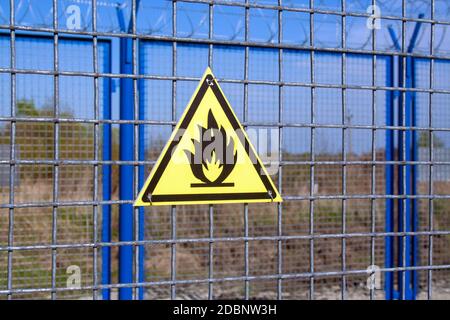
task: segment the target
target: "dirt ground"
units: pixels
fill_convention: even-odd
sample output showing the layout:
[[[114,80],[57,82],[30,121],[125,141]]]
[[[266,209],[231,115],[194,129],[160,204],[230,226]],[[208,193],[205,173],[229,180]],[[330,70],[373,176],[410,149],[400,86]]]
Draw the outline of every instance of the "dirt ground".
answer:
[[[183,286],[183,288],[177,289],[177,299],[184,300],[197,300],[208,299],[208,290],[197,286]],[[338,300],[342,299],[341,287],[333,285],[327,290],[321,289],[314,292],[314,300]],[[450,300],[450,284],[442,281],[433,283],[431,300]],[[370,300],[369,290],[362,285],[361,286],[348,288],[346,292],[346,300]],[[214,288],[214,299],[243,299],[241,288],[234,288],[226,290],[218,288]],[[169,289],[149,288],[145,295],[145,299],[169,299]],[[283,299],[296,300],[302,300],[309,299],[309,290],[305,289],[300,292],[291,292],[283,293]],[[267,299],[272,300],[277,299],[277,293],[272,291],[260,292],[251,298],[256,300],[263,299]],[[428,297],[426,288],[421,288],[418,295],[417,300],[427,300]],[[379,300],[384,300],[384,290],[376,290],[374,299]]]

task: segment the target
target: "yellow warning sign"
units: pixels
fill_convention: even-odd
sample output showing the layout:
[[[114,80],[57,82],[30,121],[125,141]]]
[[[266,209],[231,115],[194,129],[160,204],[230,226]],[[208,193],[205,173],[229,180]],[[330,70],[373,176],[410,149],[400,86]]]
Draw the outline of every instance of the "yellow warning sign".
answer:
[[[203,204],[248,202],[282,202],[281,197],[256,152],[243,128],[209,68],[208,67],[195,92],[140,192],[134,204],[136,206],[191,204]]]

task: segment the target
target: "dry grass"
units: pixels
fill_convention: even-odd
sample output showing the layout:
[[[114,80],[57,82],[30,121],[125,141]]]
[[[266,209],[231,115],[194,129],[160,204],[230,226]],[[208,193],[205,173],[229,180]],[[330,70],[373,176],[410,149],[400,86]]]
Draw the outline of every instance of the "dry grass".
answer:
[[[13,252],[13,288],[51,287],[52,250],[21,250]],[[52,207],[14,209],[14,245],[50,244],[52,240]],[[57,243],[88,243],[92,241],[93,219],[91,206],[57,207]],[[209,266],[209,252],[208,241],[194,244],[180,244],[176,245],[177,279],[207,278]],[[242,276],[244,269],[244,241],[222,241],[213,243],[214,256],[213,261],[214,277]],[[60,168],[61,180],[58,197],[60,201],[92,200],[93,184],[92,168],[77,169],[76,174],[70,172],[71,168]],[[209,238],[209,221],[208,206],[178,206],[176,213],[178,238]],[[319,234],[327,233],[334,234],[342,233],[342,200],[315,200],[314,205],[314,233]],[[249,268],[252,275],[276,274],[278,253],[277,241],[249,241]],[[214,237],[242,237],[244,233],[243,205],[221,205],[214,208]],[[58,250],[56,257],[57,286],[65,286],[67,266],[74,264],[81,265],[84,284],[92,284],[92,250]],[[283,203],[282,226],[284,235],[309,235],[310,201],[291,201]],[[249,236],[273,236],[277,234],[277,204],[251,204],[249,208]],[[342,269],[342,239],[315,239],[314,244],[314,263],[317,271],[336,271]],[[289,240],[282,243],[283,273],[309,272],[310,240]],[[146,274],[148,280],[170,279],[171,249],[169,245],[148,245],[146,249]],[[15,191],[15,203],[36,202],[44,203],[53,201],[52,179],[39,179],[33,180],[21,179]],[[346,201],[347,232],[369,232],[371,228],[371,201],[362,199]],[[146,211],[146,239],[171,239],[170,210],[166,207],[156,207]],[[365,269],[370,263],[370,237],[346,239],[346,269]],[[296,195],[309,195],[309,168],[292,166],[284,168],[283,194]],[[371,166],[356,166],[347,168],[348,185],[347,193],[370,194]],[[332,171],[316,169],[317,193],[333,195],[342,193],[342,177],[335,167]],[[449,204],[437,198],[434,202],[435,220],[435,229],[449,230]],[[434,264],[448,264],[450,260],[448,252],[450,237],[434,237]],[[373,201],[377,231],[384,231],[384,201]],[[8,218],[7,209],[0,213],[0,245],[7,245]],[[383,265],[383,255],[384,237],[376,238],[376,264]],[[421,229],[426,228],[428,208],[420,202]],[[117,239],[118,221],[117,206],[113,206],[113,239]],[[449,184],[436,184],[435,193],[448,193]],[[426,263],[427,241],[421,238],[422,262]],[[334,278],[316,280],[325,285],[334,285],[341,280]],[[377,173],[377,189],[384,186],[383,171]],[[7,257],[0,254],[0,270],[6,270]],[[6,272],[0,273],[0,288],[6,288]],[[448,273],[436,271],[435,278],[448,278]],[[4,188],[0,190],[5,202],[10,191]],[[349,280],[349,285],[360,285],[361,279]],[[266,291],[265,286],[256,286],[252,290]],[[113,263],[113,279],[117,273],[117,263]],[[286,286],[285,290],[302,290],[294,286]],[[419,192],[426,192],[426,185],[420,184]],[[113,261],[117,261],[117,250],[113,250]],[[36,295],[41,298],[48,295]]]
[[[51,287],[52,257],[52,251],[47,249],[19,250],[12,252],[13,288],[36,288],[41,287],[46,288]],[[19,208],[14,210],[13,244],[16,246],[47,245],[52,243],[53,207],[41,207]],[[56,220],[57,234],[56,243],[90,243],[92,239],[92,207],[58,207]],[[66,272],[67,267],[73,264],[79,265],[82,269],[85,276],[85,285],[90,284],[90,278],[93,272],[92,267],[92,250],[58,249],[56,257],[56,287],[65,286],[67,277]],[[15,203],[28,203],[32,202],[47,203],[53,201],[53,187],[51,182],[26,179],[21,179],[19,184],[15,189]],[[92,196],[92,181],[85,178],[79,178],[78,180],[64,181],[60,185],[58,201],[89,200]],[[8,226],[9,222],[7,210],[3,210],[0,216],[0,244],[3,246],[8,244]],[[0,276],[0,288],[6,288],[7,277],[5,273]],[[45,297],[48,294],[34,294],[32,295],[21,295],[20,298]],[[0,268],[6,270],[7,259],[0,258]],[[80,176],[89,177],[90,173],[83,171]],[[3,188],[2,193],[10,191]],[[65,174],[63,169],[61,174]]]

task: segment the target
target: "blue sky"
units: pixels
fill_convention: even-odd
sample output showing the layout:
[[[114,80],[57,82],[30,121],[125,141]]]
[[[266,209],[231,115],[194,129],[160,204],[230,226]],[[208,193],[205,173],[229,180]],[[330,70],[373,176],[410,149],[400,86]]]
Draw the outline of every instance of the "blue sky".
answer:
[[[93,79],[77,77],[62,77],[60,85],[61,107],[79,117],[91,118],[93,114]],[[137,23],[139,34],[172,35],[172,2],[165,0],[141,0]],[[140,101],[145,107],[147,119],[171,120],[171,81],[144,80],[141,86]],[[273,122],[278,121],[278,108],[280,104],[277,86],[261,85],[249,85],[248,121]],[[209,29],[209,5],[177,2],[177,37],[207,38]],[[17,68],[53,70],[52,40],[17,39]],[[244,41],[245,9],[241,7],[221,6],[217,4],[214,8],[213,38],[224,40]],[[146,42],[141,44],[140,71],[152,75],[172,75],[172,45],[161,42]],[[212,68],[218,78],[244,79],[244,47],[214,46]],[[309,123],[311,118],[310,109],[310,88],[286,87],[283,91],[283,121],[291,123]],[[33,99],[39,107],[51,105],[53,90],[52,76],[19,75],[17,79],[17,98]],[[200,77],[208,63],[208,45],[177,45],[177,76]],[[249,52],[249,80],[278,81],[278,50],[251,48]],[[61,70],[92,71],[92,51],[90,42],[77,42],[60,40]],[[314,14],[314,45],[318,47],[342,47],[342,21],[339,15]],[[29,1],[16,1],[16,24],[52,27],[52,0]],[[316,122],[320,124],[342,124],[341,89],[317,89],[316,94]],[[250,9],[250,40],[260,42],[278,42],[277,10]],[[310,83],[310,59],[308,50],[283,50],[283,81]],[[284,11],[282,38],[284,43],[309,46],[309,13]],[[347,90],[347,121],[353,124],[370,125],[372,112],[371,91]],[[317,83],[341,84],[341,55],[316,52],[314,70]],[[371,30],[366,27],[366,17],[346,17],[346,48],[372,50]],[[371,85],[372,71],[372,56],[347,55],[346,83],[358,85]],[[98,31],[120,32],[116,10],[116,1],[98,0]],[[71,4],[80,8],[82,29],[91,30],[91,4],[88,0],[59,1],[59,25],[64,29],[69,15],[66,11]],[[309,150],[310,129],[285,129],[283,148],[291,152],[305,152]],[[317,129],[316,150],[320,152],[340,152],[342,129]],[[432,126],[445,126],[450,122],[449,96],[436,94],[433,98]],[[376,50],[397,51],[387,31],[388,25],[392,25],[397,35],[401,35],[401,22],[383,19],[380,30],[376,30]],[[347,138],[351,141],[352,152],[370,152],[371,131],[353,129]],[[222,87],[241,119],[243,115],[243,85],[222,83]],[[446,55],[450,52],[450,31],[447,26],[436,25],[434,53]],[[177,87],[177,116],[181,113],[198,83],[190,81],[179,81]],[[448,78],[449,64],[437,61],[435,69],[435,88],[450,89]],[[9,113],[9,74],[0,74],[1,115]],[[428,126],[428,94],[417,94],[419,125]],[[429,88],[429,62],[421,60],[416,65],[418,87]],[[407,16],[416,17],[421,12],[430,17],[428,1],[407,1]],[[423,23],[415,52],[429,54],[430,26]],[[375,123],[383,125],[385,120],[386,92],[379,90],[376,96],[377,111]],[[377,56],[376,85],[385,86],[388,61],[384,56]],[[401,15],[401,1],[378,1],[383,15]],[[9,67],[9,36],[0,37],[0,67]],[[155,139],[166,139],[171,128],[156,127],[149,130],[146,139],[149,145]],[[371,0],[347,1],[346,9],[350,12],[366,12]],[[443,1],[436,0],[436,19],[449,21],[449,6]],[[324,1],[315,0],[315,8],[340,11],[340,0]],[[112,73],[119,73],[118,39],[112,39]],[[9,0],[0,0],[0,24],[9,24]],[[309,0],[283,0],[284,6],[308,7]],[[112,94],[113,117],[118,118],[118,90]],[[101,44],[99,54],[101,63],[108,53],[108,47]],[[377,147],[382,148],[384,144],[384,132],[380,130],[377,137]],[[406,26],[407,44],[415,24],[407,22]],[[277,0],[257,0],[253,1],[276,6]],[[125,16],[129,14],[130,1],[124,1]]]

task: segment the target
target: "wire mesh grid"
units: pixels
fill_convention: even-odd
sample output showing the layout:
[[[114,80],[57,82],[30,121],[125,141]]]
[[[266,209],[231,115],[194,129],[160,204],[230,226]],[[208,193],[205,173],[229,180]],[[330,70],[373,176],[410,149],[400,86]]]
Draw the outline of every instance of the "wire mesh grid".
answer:
[[[113,12],[118,6],[107,1],[44,1],[49,13],[40,24],[26,15],[44,8],[21,12],[24,1],[0,1],[1,9],[0,61],[0,147],[1,229],[0,254],[0,298],[98,298],[102,289],[133,288],[133,298],[139,297],[138,289],[143,288],[145,299],[181,298],[376,299],[384,298],[383,286],[366,288],[371,266],[377,266],[383,282],[395,272],[395,286],[401,298],[406,296],[408,272],[416,272],[419,279],[419,298],[432,298],[448,288],[450,224],[448,217],[449,150],[447,105],[450,92],[446,70],[450,69],[450,49],[445,46],[446,32],[450,24],[442,1],[291,1],[286,0],[236,1],[189,0],[144,2],[126,0],[121,7],[128,8],[130,30],[114,31]],[[138,208],[133,211],[133,241],[119,241],[118,228],[119,205],[133,203],[119,198],[119,166],[133,165],[133,193],[138,194],[140,165],[149,172],[195,88],[205,67],[210,65],[246,130],[258,132],[254,145],[261,139],[269,139],[276,150],[258,150],[267,165],[277,167],[273,177],[285,201],[281,204],[179,206],[145,209],[145,221],[140,221]],[[114,114],[112,119],[103,118],[103,110],[111,97],[110,82],[116,79],[132,79],[134,119],[125,120]],[[112,62],[117,39],[132,40],[132,74],[120,73]],[[133,283],[116,283],[118,248],[133,246]],[[132,161],[121,160],[118,154],[118,126],[128,124],[133,126]],[[84,27],[71,29],[65,25],[66,11],[71,3],[87,8]],[[112,283],[101,283],[101,249],[112,248]],[[112,209],[112,241],[104,242],[99,237],[105,205]],[[106,125],[112,125],[112,160],[103,160],[101,135]],[[112,166],[112,199],[105,200],[101,190],[104,167]],[[79,266],[83,280],[78,288],[67,285],[68,266]],[[407,243],[411,237],[418,243],[419,257],[417,263],[407,266]],[[418,207],[418,228],[408,228],[407,212],[411,211],[410,202]],[[394,257],[401,257],[390,266],[385,265],[387,239],[393,239]],[[407,51],[414,29],[420,23],[423,27],[415,51]],[[409,158],[408,135],[417,135],[418,158]],[[417,170],[416,192],[408,193],[408,171]],[[386,230],[387,210],[391,204],[395,224],[403,227]],[[405,115],[413,95],[417,123],[411,123]],[[414,63],[414,84],[399,81],[408,77],[410,58]],[[393,45],[386,27],[392,25],[398,33]],[[395,156],[388,159],[387,140],[392,140]],[[139,264],[138,251],[145,247],[145,265]],[[373,9],[377,4],[382,9],[378,20],[373,18]],[[138,230],[145,225],[145,238],[139,239]],[[389,190],[388,181],[403,191]],[[365,24],[382,22],[380,29]],[[138,155],[143,146],[144,160]],[[386,119],[392,111],[392,123]]]

